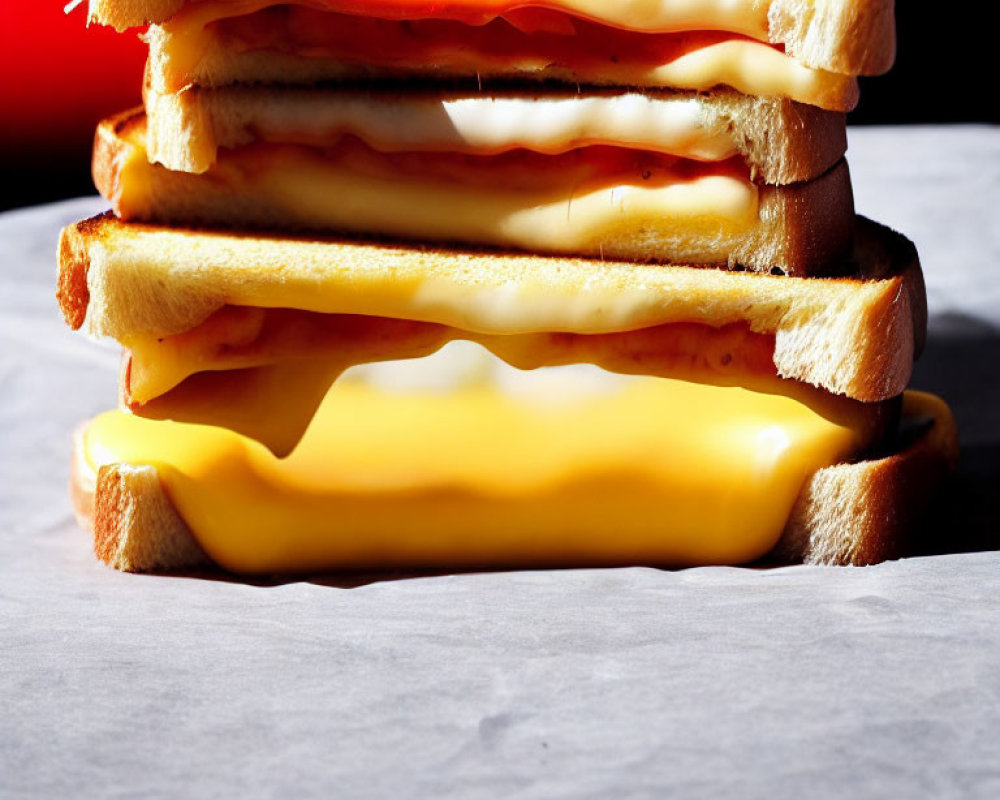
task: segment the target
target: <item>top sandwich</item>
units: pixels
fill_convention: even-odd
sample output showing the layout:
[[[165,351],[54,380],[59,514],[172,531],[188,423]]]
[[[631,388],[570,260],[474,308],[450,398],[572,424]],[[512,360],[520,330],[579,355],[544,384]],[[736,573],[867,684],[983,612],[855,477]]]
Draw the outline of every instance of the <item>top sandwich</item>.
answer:
[[[523,565],[736,563],[758,558],[777,545],[784,558],[863,564],[898,553],[935,485],[954,460],[954,427],[942,402],[911,395],[898,405],[926,325],[923,286],[912,245],[896,234],[860,219],[851,280],[817,280],[523,255],[503,255],[179,229],[124,223],[107,214],[65,229],[60,248],[60,303],[70,325],[115,338],[129,350],[122,376],[123,399],[144,418],[118,412],[103,415],[81,436],[74,465],[74,496],[101,558],[123,569],[174,569],[213,563],[246,573],[357,568]],[[586,362],[641,378],[602,382],[599,391],[575,399],[555,382],[531,399],[507,396],[478,382],[448,393],[392,393],[350,383],[326,388],[346,365],[420,357],[457,338],[474,341],[521,369]],[[724,387],[661,380],[660,375]]]
[[[122,219],[155,223],[285,229],[668,263],[732,267],[794,275],[828,275],[838,272],[850,250],[854,211],[847,165],[844,113],[857,99],[856,74],[887,69],[894,52],[891,2],[824,3],[806,9],[790,3],[644,2],[611,5],[584,0],[524,5],[486,0],[441,4],[331,0],[275,5],[259,0],[233,2],[91,3],[91,19],[121,27],[150,22],[144,115],[128,114],[105,121],[97,135],[94,180]]]

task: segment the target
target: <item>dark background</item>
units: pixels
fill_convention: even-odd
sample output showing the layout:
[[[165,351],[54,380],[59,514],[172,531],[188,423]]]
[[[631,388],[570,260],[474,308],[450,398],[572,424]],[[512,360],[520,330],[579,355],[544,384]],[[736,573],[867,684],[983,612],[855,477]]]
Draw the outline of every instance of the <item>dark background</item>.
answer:
[[[961,25],[948,22],[940,7],[904,1],[897,4],[898,52],[896,66],[888,75],[861,80],[861,103],[849,118],[852,125],[879,124],[999,123],[997,78],[999,74],[994,37],[987,38],[988,20],[971,17],[967,8],[959,19]],[[98,118],[138,101],[139,79],[135,78],[135,93],[123,100],[121,91],[93,104],[102,110],[83,113],[73,124],[54,117],[54,124],[20,136],[13,135],[4,121],[18,118],[18,103],[6,97],[0,120],[0,210],[93,193],[88,167],[92,132]],[[52,73],[62,82],[88,66],[85,58],[64,59]],[[84,29],[81,15],[66,22],[90,38],[82,43],[85,48],[109,32]],[[31,69],[31,64],[16,66],[11,58],[0,80],[17,83],[16,69]],[[7,26],[1,45],[16,45],[13,26]],[[83,91],[99,92],[102,78],[91,78]],[[117,72],[106,79],[121,82],[122,75]]]

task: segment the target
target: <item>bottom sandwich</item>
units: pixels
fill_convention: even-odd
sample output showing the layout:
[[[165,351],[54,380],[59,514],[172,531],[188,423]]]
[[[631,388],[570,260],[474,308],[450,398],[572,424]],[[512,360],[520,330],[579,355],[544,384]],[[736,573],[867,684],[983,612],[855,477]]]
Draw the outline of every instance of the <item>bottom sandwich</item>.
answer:
[[[279,459],[257,442],[221,428],[144,419],[116,411],[97,418],[77,437],[72,491],[81,521],[93,530],[97,555],[120,570],[141,571],[215,565],[243,574],[353,570],[649,564],[671,566],[748,563],[769,555],[782,560],[864,565],[902,554],[936,487],[957,458],[954,423],[945,403],[930,395],[907,392],[898,424],[873,423],[869,407],[843,415],[815,409],[789,397],[657,378],[613,375],[594,368],[557,368],[435,389],[385,388],[384,381],[343,380],[332,388],[301,443],[287,459]]]
[[[65,228],[60,245],[59,303],[70,326],[116,339],[126,351],[119,389],[124,411],[101,416],[80,435],[74,466],[74,497],[103,560],[127,570],[178,569],[210,562],[240,573],[571,565],[745,563],[764,558],[862,564],[902,554],[935,489],[956,458],[955,429],[946,405],[931,396],[904,393],[926,332],[926,295],[916,251],[905,238],[860,217],[855,222],[852,254],[833,280],[513,253],[141,225],[105,215]],[[446,389],[401,391],[350,379],[352,369],[377,375],[380,361],[430,377],[429,361],[457,347],[470,348],[490,365]],[[540,389],[512,391],[510,377],[542,381]],[[508,377],[498,383],[478,379],[502,368]]]

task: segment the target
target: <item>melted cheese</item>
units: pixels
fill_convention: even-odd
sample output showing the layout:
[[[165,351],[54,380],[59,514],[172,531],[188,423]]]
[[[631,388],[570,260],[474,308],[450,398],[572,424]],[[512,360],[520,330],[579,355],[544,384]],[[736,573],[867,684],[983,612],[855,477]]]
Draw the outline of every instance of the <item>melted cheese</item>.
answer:
[[[302,104],[299,94],[269,97],[268,112],[237,119],[241,127],[226,137],[244,144],[257,140],[325,147],[344,134],[356,136],[377,151],[456,152],[489,156],[518,148],[552,155],[587,146],[606,145],[655,152],[704,161],[722,161],[738,154],[733,138],[719,120],[706,121],[704,106],[698,99],[673,95],[613,94],[513,96],[505,94],[462,96],[420,93],[372,95],[342,92],[325,96],[322,104]],[[229,114],[213,124],[231,125]]]
[[[750,95],[781,96],[830,109],[849,110],[857,101],[857,83],[853,77],[807,67],[769,44],[746,36],[737,29],[744,26],[760,35],[760,26],[720,25],[683,14],[653,30],[632,25],[628,31],[608,20],[589,21],[586,13],[577,21],[567,20],[568,30],[543,26],[527,34],[501,19],[470,26],[449,16],[401,21],[391,16],[381,18],[364,8],[365,16],[335,13],[325,4],[302,3],[278,7],[263,2],[191,4],[162,26],[151,26],[149,39],[155,60],[162,68],[151,73],[154,90],[171,92],[197,81],[201,62],[212,52],[227,53],[229,62],[245,53],[269,52],[310,61],[312,79],[343,77],[349,73],[335,71],[333,64],[361,66],[363,72],[373,68],[397,72],[496,76],[514,73],[541,73],[559,80],[590,83],[706,90],[725,84]],[[631,9],[607,3],[628,20]]]
[[[148,162],[141,131],[136,130],[120,153],[114,206],[124,219],[154,219],[174,216],[158,205],[160,198],[184,195],[178,203],[182,211],[192,205],[188,197],[208,197],[226,187],[209,205],[248,201],[249,207],[267,209],[266,218],[287,226],[433,241],[474,243],[544,252],[595,255],[633,255],[636,236],[653,237],[680,260],[724,264],[735,245],[758,223],[758,191],[743,170],[730,162],[715,165],[653,160],[637,153],[634,167],[616,166],[606,175],[579,150],[566,155],[576,160],[563,170],[558,162],[546,168],[544,156],[519,166],[516,154],[508,154],[502,164],[449,162],[444,155],[432,160],[430,154],[381,155],[356,143],[322,151],[301,146],[262,144],[225,151],[211,169],[199,177],[172,173]]]
[[[750,332],[743,323],[714,328],[705,325],[678,323],[610,334],[586,335],[552,332],[500,336],[472,333],[436,324],[365,316],[312,314],[295,310],[225,307],[194,329],[173,336],[131,335],[122,343],[130,350],[122,387],[123,400],[133,412],[152,419],[167,419],[225,426],[257,440],[280,456],[287,454],[299,440],[328,386],[350,367],[385,360],[414,359],[429,355],[455,339],[475,342],[509,364],[526,371],[548,366],[590,363],[621,374],[647,374],[728,386],[737,385],[796,397],[829,415],[858,416],[859,403],[777,377],[772,359],[774,337]]]
[[[691,381],[719,387],[737,386],[757,392],[780,395],[804,405],[833,422],[875,435],[885,409],[777,376],[772,359],[774,338],[753,332],[739,323],[716,329],[705,325],[677,323],[612,334],[541,333],[493,336],[460,331],[439,325],[368,317],[317,315],[325,324],[299,326],[291,335],[280,325],[243,347],[230,341],[201,338],[201,328],[174,337],[132,337],[122,389],[123,400],[131,411],[146,418],[222,426],[256,440],[282,458],[299,443],[329,386],[347,371],[386,360],[414,359],[421,368],[431,353],[474,342],[517,370],[537,370],[557,366],[591,364],[621,375],[644,375]],[[225,309],[224,317],[243,316],[251,329],[264,309]],[[299,316],[301,311],[276,310],[283,318]],[[238,337],[249,328],[238,322],[232,327]]]
[[[746,324],[736,323],[716,328],[702,324],[677,322],[640,329],[600,334],[545,332],[496,335],[472,332],[433,323],[344,314],[318,314],[291,309],[225,306],[192,330],[169,336],[133,333],[121,341],[130,354],[126,390],[129,403],[140,406],[171,390],[196,373],[251,369],[291,361],[328,364],[323,374],[337,374],[351,366],[372,362],[425,356],[454,340],[473,341],[508,363],[522,369],[577,363],[594,363],[616,373],[642,373],[722,385],[738,385],[780,391],[773,361],[774,336],[751,332]]]
[[[340,376],[344,365],[335,357],[326,359],[304,359],[284,361],[246,369],[202,372],[191,376],[166,394],[157,397],[134,409],[138,415],[151,420],[172,420],[227,429],[258,442],[279,457],[287,456],[300,441],[332,383]]]
[[[653,563],[670,565],[747,562],[768,552],[777,541],[804,480],[817,469],[847,457],[865,443],[857,430],[832,423],[789,398],[652,378],[628,379],[575,397],[548,389],[540,394],[500,392],[495,386],[475,384],[440,393],[423,391],[388,392],[350,381],[331,390],[301,445],[285,460],[276,459],[261,445],[223,429],[144,420],[117,411],[96,418],[85,435],[85,456],[92,470],[113,462],[155,466],[168,496],[207,553],[224,568],[243,573],[460,566]]]

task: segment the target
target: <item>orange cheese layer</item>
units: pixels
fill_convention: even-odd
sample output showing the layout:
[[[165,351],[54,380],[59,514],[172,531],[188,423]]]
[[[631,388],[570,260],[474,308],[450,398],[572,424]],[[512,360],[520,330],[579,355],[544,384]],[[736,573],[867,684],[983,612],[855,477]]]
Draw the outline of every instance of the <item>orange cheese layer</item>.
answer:
[[[725,264],[732,247],[758,223],[758,190],[739,159],[704,163],[622,148],[587,147],[551,156],[518,149],[489,157],[451,153],[380,153],[350,136],[325,149],[293,145],[257,144],[223,151],[214,165],[204,174],[170,173],[148,161],[141,126],[128,132],[127,145],[119,150],[113,202],[116,212],[125,219],[171,219],[173,211],[162,211],[161,197],[187,213],[201,197],[213,208],[231,201],[269,210],[268,217],[284,226],[446,242],[463,242],[546,252],[612,256],[632,249],[634,236],[652,231],[660,238],[684,233],[674,247],[684,259],[684,243],[693,239],[714,242],[716,248],[699,247],[698,259]]]
[[[404,19],[342,14],[304,4],[272,6],[262,2],[192,4],[162,26],[152,27],[149,40],[163,69],[151,75],[155,90],[176,92],[193,81],[203,59],[213,50],[236,54],[266,52],[313,61],[329,61],[364,71],[432,75],[497,76],[531,74],[582,83],[706,90],[724,84],[751,95],[780,96],[830,109],[849,110],[857,101],[857,82],[852,77],[806,67],[777,48],[738,32],[667,24],[668,32],[635,31],[565,15],[535,15],[535,21],[495,18],[473,25],[451,18]],[[331,64],[313,79],[338,77]],[[746,26],[759,34],[758,24]]]
[[[167,494],[206,552],[224,568],[242,573],[459,566],[653,563],[674,565],[747,562],[766,554],[776,543],[804,480],[815,470],[848,457],[866,444],[858,431],[825,419],[790,398],[646,377],[622,379],[574,394],[545,384],[540,391],[518,393],[479,383],[443,391],[384,391],[356,381],[336,386],[328,395],[302,443],[287,459],[279,460],[258,443],[219,428],[149,421],[115,411],[96,418],[85,435],[85,458],[93,471],[108,463],[150,464],[157,469]]]

